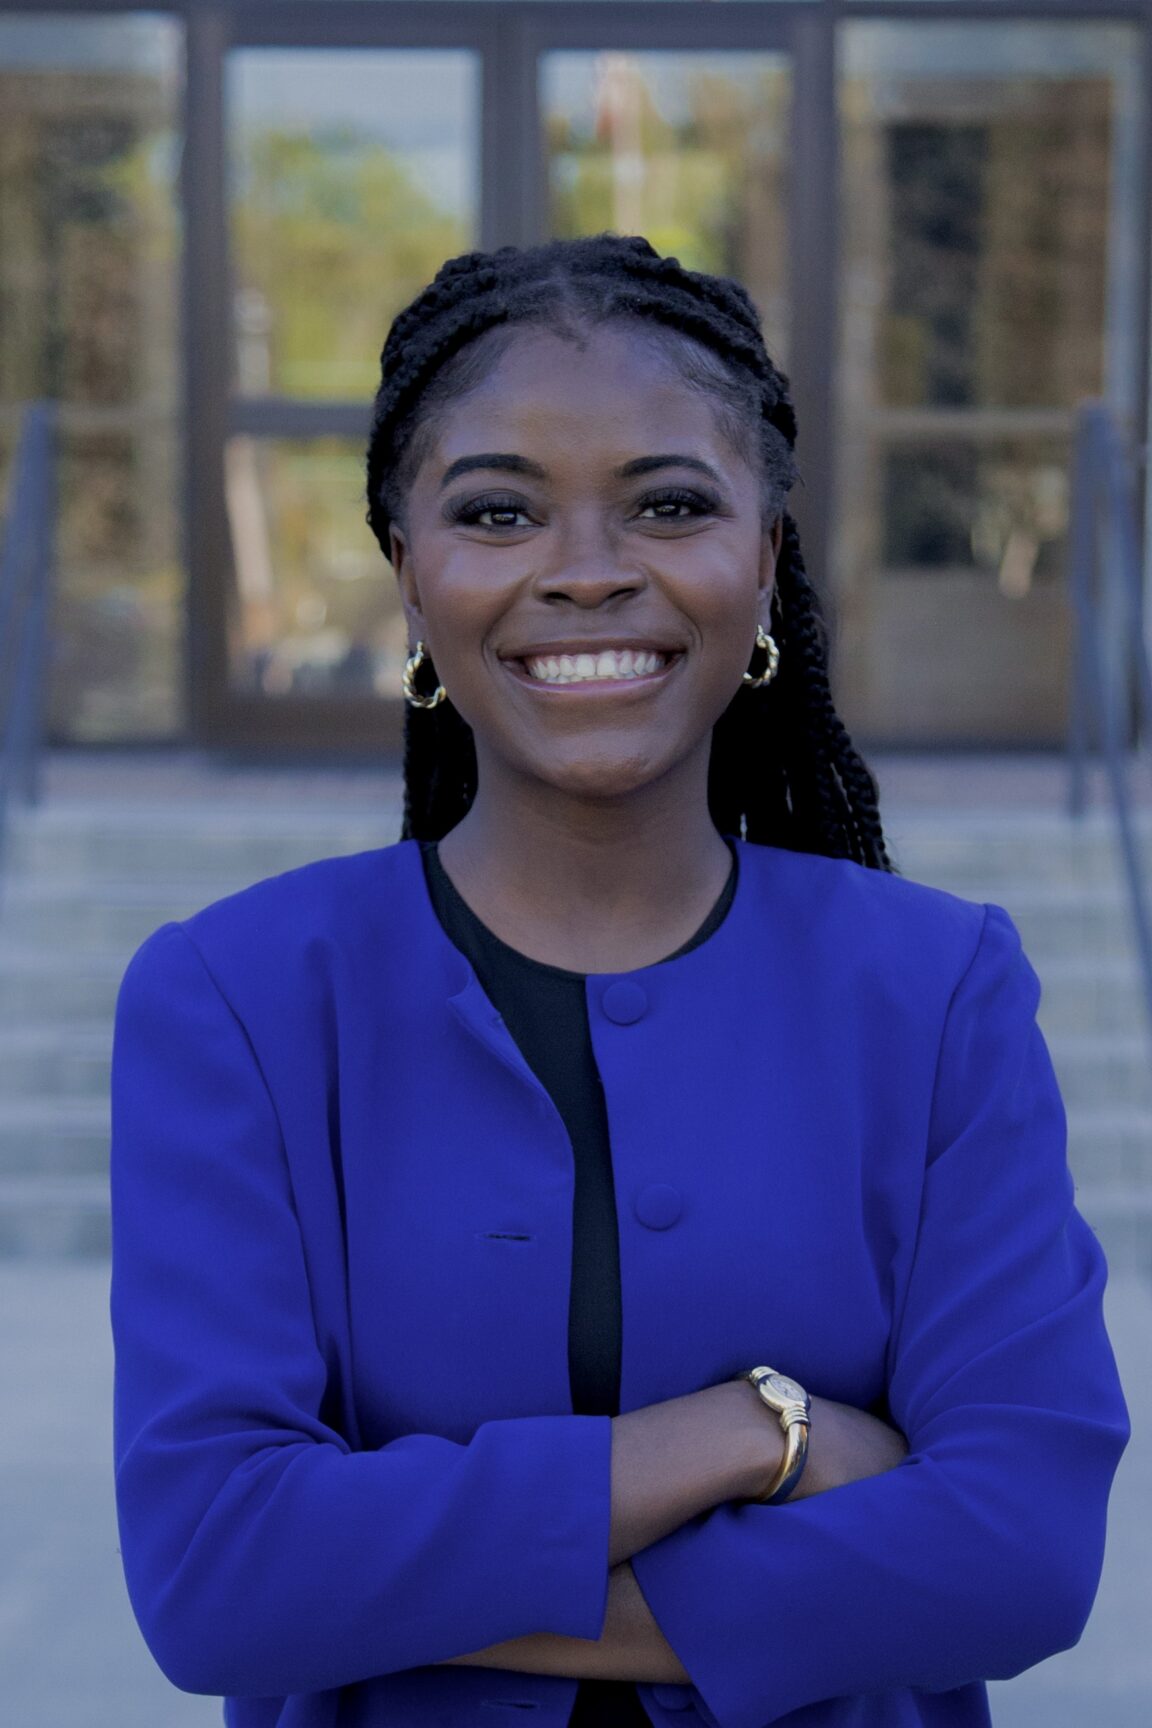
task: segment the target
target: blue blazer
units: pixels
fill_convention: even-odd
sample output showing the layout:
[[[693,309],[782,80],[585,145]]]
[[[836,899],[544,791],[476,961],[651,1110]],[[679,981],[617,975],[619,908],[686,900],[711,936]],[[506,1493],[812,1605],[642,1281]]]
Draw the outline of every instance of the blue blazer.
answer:
[[[439,1662],[541,1630],[595,1641],[603,1630],[608,1578],[611,1418],[572,1413],[567,1355],[574,1156],[560,1117],[432,909],[414,840],[291,869],[155,930],[131,957],[117,998],[112,1079],[112,1283],[116,1494],[126,1586],[147,1646],[177,1688],[223,1696],[230,1728],[476,1728],[511,1720],[563,1728],[577,1680]],[[1062,1102],[1035,1012],[1041,988],[1007,911],[843,861],[739,841],[739,886],[726,920],[704,944],[670,962],[586,981],[592,1040],[606,1096],[619,1211],[623,1412],[700,1389],[767,1361],[823,1397],[889,1413],[911,1450],[890,1472],[775,1508],[730,1500],[634,1556],[642,1593],[693,1684],[639,1687],[655,1724],[755,1728],[787,1718],[822,1728],[988,1723],[985,1679],[1009,1677],[1078,1642],[1100,1582],[1110,1487],[1131,1427],[1102,1313],[1106,1257],[1074,1203]]]

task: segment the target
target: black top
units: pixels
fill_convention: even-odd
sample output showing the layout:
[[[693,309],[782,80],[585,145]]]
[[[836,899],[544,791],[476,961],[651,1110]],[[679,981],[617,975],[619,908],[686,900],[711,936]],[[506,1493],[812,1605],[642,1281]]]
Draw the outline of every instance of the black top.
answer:
[[[472,912],[442,868],[436,842],[419,841],[431,902],[449,938],[472,964],[481,985],[532,1069],[555,1103],[571,1139],[575,1164],[572,1261],[568,1338],[570,1388],[574,1414],[618,1415],[622,1324],[618,1234],[613,1169],[604,1096],[592,1046],[585,990],[586,975],[537,961],[504,943]],[[581,1680],[567,1728],[649,1728],[649,1721],[632,1682]],[[724,836],[734,859],[725,888],[703,925],[669,960],[703,943],[724,920],[737,888],[738,857],[731,838]]]

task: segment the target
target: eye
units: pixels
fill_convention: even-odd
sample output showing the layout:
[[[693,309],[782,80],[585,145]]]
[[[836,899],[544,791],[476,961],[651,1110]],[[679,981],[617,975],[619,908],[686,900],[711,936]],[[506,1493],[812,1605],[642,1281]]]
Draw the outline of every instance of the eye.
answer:
[[[517,528],[524,525],[513,518],[528,516],[522,501],[513,496],[490,494],[449,504],[447,514],[454,524],[477,526],[496,530]],[[492,518],[485,522],[484,517]]]
[[[673,523],[685,521],[697,516],[714,513],[718,506],[718,500],[713,496],[685,488],[669,488],[656,493],[649,493],[642,502],[639,513],[643,517],[651,510],[656,513],[648,519]]]

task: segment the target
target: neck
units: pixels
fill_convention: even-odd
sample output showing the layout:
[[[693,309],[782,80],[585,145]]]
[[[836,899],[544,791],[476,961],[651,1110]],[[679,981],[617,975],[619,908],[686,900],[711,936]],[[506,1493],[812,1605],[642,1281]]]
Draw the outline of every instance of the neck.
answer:
[[[477,796],[466,817],[440,842],[440,858],[452,882],[478,917],[503,941],[536,959],[580,972],[629,970],[658,962],[693,936],[723,891],[732,858],[707,809],[707,754],[632,795],[594,801],[481,771]]]

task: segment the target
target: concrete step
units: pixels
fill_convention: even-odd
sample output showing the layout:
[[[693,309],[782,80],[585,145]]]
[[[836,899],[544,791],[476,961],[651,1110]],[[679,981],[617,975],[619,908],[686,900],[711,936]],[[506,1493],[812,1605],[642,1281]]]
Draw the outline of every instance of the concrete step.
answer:
[[[29,1096],[0,1096],[0,1175],[27,1178],[42,1174],[63,1177],[107,1176],[111,1127],[109,1097],[55,1097],[37,1094]]]
[[[109,881],[12,879],[8,884],[0,911],[0,929],[23,946],[35,945],[87,954],[109,951],[126,954],[167,919],[188,917],[213,901],[249,885],[242,881],[204,877],[199,880]],[[1097,887],[1070,889],[1060,884],[1004,892],[999,901],[1017,922],[1026,949],[1036,961],[1059,957],[1094,956],[1121,958],[1132,953],[1132,920],[1127,902],[1118,890]]]
[[[239,811],[191,806],[44,806],[30,811],[20,808],[13,815],[6,845],[7,868],[12,878],[161,881],[202,875],[243,885],[326,856],[341,855],[393,843],[399,836],[402,810],[393,802],[363,813]]]
[[[28,1023],[0,1026],[0,1100],[15,1100],[38,1096],[54,1099],[107,1099],[110,1079],[112,1048],[112,1024],[62,1021],[51,1023]]]
[[[1152,1111],[1137,1105],[1095,1104],[1066,1104],[1068,1139],[1068,1160],[1075,1183],[1106,1188],[1121,1186],[1152,1195]]]
[[[944,862],[934,857],[902,854],[897,860],[901,877],[947,890],[967,899],[999,900],[1001,893],[1046,886],[1075,890],[1108,887],[1125,890],[1120,860],[1103,856],[1090,859],[1065,852],[1055,841],[1046,858],[1031,865],[1027,857],[1007,855],[982,859],[974,854],[965,865],[955,861]],[[1145,866],[1145,879],[1152,884],[1152,852]]]
[[[1016,881],[1024,883],[1062,882],[1087,884],[1120,877],[1122,862],[1115,820],[1105,813],[1093,811],[1078,822],[1057,811],[980,811],[958,810],[898,811],[883,818],[889,853],[902,875],[945,885],[954,878],[958,883]],[[1134,821],[1137,845],[1148,873],[1152,876],[1152,814],[1143,810]]]
[[[12,809],[6,848],[11,876],[160,879],[200,874],[253,881],[312,859],[391,844],[400,836],[401,806],[396,797],[360,811],[309,809],[299,811],[156,802],[111,804],[78,801]],[[1120,861],[1113,819],[1096,810],[1077,823],[1060,812],[898,810],[884,821],[891,854],[903,874],[965,893],[974,885],[1061,883],[1086,886],[1119,879]],[[1152,876],[1152,815],[1143,811],[1136,820],[1140,847]]]
[[[108,1256],[112,1245],[107,1174],[86,1176],[53,1174],[13,1175],[0,1172],[0,1259],[66,1260]]]
[[[1125,898],[1111,890],[1085,889],[1070,893],[1063,888],[1036,889],[1004,896],[1000,901],[1016,923],[1025,950],[1041,976],[1049,963],[1057,959],[1086,958],[1123,959],[1134,955],[1134,930],[1131,909]]]
[[[1042,983],[1037,1017],[1047,1039],[1072,1033],[1133,1035],[1146,1030],[1152,1035],[1143,984],[1134,954],[1123,957],[1079,956],[1066,957],[1048,956],[1037,969]]]
[[[1107,1106],[1148,1110],[1152,1119],[1152,1034],[1141,1027],[1138,1032],[1125,1034],[1071,1033],[1046,1038],[1062,1095],[1069,1110]]]
[[[23,947],[66,951],[72,954],[122,956],[125,963],[135,947],[164,922],[189,917],[207,905],[251,885],[244,879],[204,878],[200,880],[171,879],[96,881],[16,878],[8,883],[0,910],[0,930]]]
[[[1062,1095],[1070,1110],[1085,1104],[1118,1104],[1152,1110],[1152,1035],[1140,1023],[1127,1032],[1098,1032],[1044,1033]]]
[[[47,949],[20,944],[0,937],[0,1042],[8,1028],[28,1021],[45,1022],[59,1019],[102,1026],[111,1023],[117,992],[130,952],[75,954],[62,949]]]

